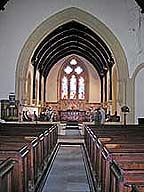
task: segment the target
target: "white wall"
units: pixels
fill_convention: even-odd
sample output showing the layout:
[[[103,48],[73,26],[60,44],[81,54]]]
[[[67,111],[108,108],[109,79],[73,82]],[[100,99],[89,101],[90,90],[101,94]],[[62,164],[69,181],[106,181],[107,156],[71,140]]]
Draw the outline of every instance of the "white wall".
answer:
[[[48,77],[47,78],[46,94],[46,101],[51,102],[57,102],[58,100],[57,96],[58,92],[58,73],[60,68],[63,63],[62,61],[60,62],[59,62],[55,65],[54,65],[49,73]]]
[[[101,101],[101,91],[100,86],[101,88],[100,81],[98,74],[95,69],[92,65],[88,64],[87,66],[89,74],[89,103],[100,103]]]
[[[120,42],[126,54],[129,66],[129,71],[130,77],[135,69],[136,64],[141,63],[144,59],[144,39],[141,37],[144,36],[144,20],[142,17],[142,22],[137,22],[141,20],[139,20],[139,10],[136,5],[134,0],[69,0],[10,0],[6,6],[6,10],[0,13],[0,99],[4,99],[8,97],[9,92],[14,92],[15,88],[15,73],[17,61],[21,50],[25,42],[35,28],[48,17],[56,13],[65,8],[73,6],[89,12],[103,22],[113,32]]]

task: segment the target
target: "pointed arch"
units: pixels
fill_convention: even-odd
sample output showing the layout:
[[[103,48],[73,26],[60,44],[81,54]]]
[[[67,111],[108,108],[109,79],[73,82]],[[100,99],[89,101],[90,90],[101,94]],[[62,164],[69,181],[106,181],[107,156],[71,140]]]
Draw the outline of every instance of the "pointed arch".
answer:
[[[115,62],[117,66],[118,74],[118,80],[120,83],[119,89],[120,95],[123,95],[123,83],[128,77],[128,67],[126,58],[123,50],[118,40],[115,36],[109,29],[108,27],[95,17],[89,13],[74,7],[72,7],[61,11],[52,16],[47,19],[35,29],[33,33],[30,35],[22,49],[20,54],[18,60],[16,71],[16,95],[17,99],[21,101],[21,99],[25,97],[25,78],[28,70],[28,66],[30,62],[32,55],[41,41],[45,38],[47,34],[49,34],[55,29],[59,26],[66,23],[66,22],[74,20],[87,26],[95,33],[99,35],[105,42],[110,49],[113,54]],[[118,99],[122,102],[123,102],[123,98]]]
[[[136,124],[137,120],[137,113],[136,98],[136,79],[139,75],[139,74],[143,69],[144,71],[144,63],[142,63],[138,65],[135,70],[132,77],[131,82],[131,88],[132,86],[131,90],[133,97],[132,98],[132,102],[131,100],[133,108],[131,110],[133,111],[132,116],[133,122],[135,122]],[[137,100],[138,102],[140,101],[138,100]]]

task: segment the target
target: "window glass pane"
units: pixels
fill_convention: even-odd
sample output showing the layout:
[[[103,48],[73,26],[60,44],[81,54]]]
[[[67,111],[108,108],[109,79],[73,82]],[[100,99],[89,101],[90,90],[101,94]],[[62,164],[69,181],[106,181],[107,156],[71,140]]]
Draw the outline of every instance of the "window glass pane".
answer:
[[[72,75],[71,79],[70,80],[70,99],[76,99],[76,79],[75,75]]]
[[[77,63],[78,62],[74,59],[73,58],[70,62],[71,65],[76,65]]]
[[[79,65],[78,67],[76,67],[74,71],[79,75],[83,70]]]
[[[69,74],[74,70],[69,66],[68,66],[64,69],[65,73]]]
[[[66,77],[64,76],[62,79],[62,84],[61,88],[62,86],[61,93],[61,99],[68,99],[68,81]]]
[[[78,95],[78,99],[85,99],[85,86],[84,79],[85,78],[81,77],[79,79],[79,84]]]

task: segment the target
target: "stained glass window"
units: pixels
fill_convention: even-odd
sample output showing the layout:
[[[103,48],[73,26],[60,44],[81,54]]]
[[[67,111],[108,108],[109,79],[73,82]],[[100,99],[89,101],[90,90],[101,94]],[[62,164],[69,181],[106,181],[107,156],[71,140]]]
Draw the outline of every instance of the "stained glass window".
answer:
[[[68,99],[68,79],[64,76],[62,79],[62,83],[61,94],[61,99]]]
[[[86,84],[87,72],[84,67],[81,63],[82,62],[78,62],[77,59],[73,58],[68,62],[65,63],[61,72],[61,99],[76,99],[85,100],[86,98]]]
[[[78,99],[85,99],[85,85],[84,78],[82,77],[79,78],[78,91]]]
[[[76,90],[77,86],[75,85],[77,85],[77,81],[75,75],[72,75],[71,79],[70,80],[70,99],[76,99]]]

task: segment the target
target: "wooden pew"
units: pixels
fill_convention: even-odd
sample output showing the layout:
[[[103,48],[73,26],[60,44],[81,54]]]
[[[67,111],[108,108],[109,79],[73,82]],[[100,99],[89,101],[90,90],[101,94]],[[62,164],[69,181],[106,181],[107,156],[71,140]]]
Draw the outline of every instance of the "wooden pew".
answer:
[[[51,151],[48,150],[52,150],[55,146],[57,141],[57,126],[55,125],[53,126],[47,130],[42,128],[42,129],[39,128],[35,130],[33,126],[30,131],[30,127],[28,130],[23,128],[19,129],[17,127],[11,128],[10,132],[8,128],[4,129],[4,131],[0,129],[0,135],[4,135],[0,137],[0,147],[2,147],[2,149],[0,152],[0,157],[5,156],[3,157],[12,156],[12,159],[13,158],[17,157],[17,162],[18,162],[22,165],[21,161],[24,163],[22,167],[23,169],[23,175],[19,178],[18,179],[19,182],[17,186],[20,187],[17,189],[13,188],[13,190],[18,191],[27,191],[28,188],[32,188],[32,190],[36,187],[39,181],[44,169],[46,168],[46,164]],[[22,161],[20,156],[18,161],[18,152],[20,154],[24,149],[19,148],[17,147],[22,147],[24,145],[27,150],[24,154],[23,157],[27,156]],[[15,168],[16,167],[20,167],[16,164]],[[39,133],[43,131],[45,131],[41,134]],[[20,176],[20,171],[19,174]]]
[[[13,183],[14,173],[13,173],[15,161],[11,160],[13,159],[8,158],[6,159],[0,160],[0,191],[3,192],[12,192],[13,187]]]
[[[92,124],[84,123],[84,126],[88,127],[92,129],[94,128],[95,129],[102,129],[100,130],[104,129],[108,130],[109,129],[115,129],[119,130],[126,129],[124,130],[129,129],[139,129],[140,130],[144,128],[144,125],[130,124],[125,125],[119,124],[106,124],[98,125]]]
[[[121,162],[117,161],[118,162],[114,161],[113,162],[110,167],[110,187],[109,191],[114,192],[120,191],[121,192],[129,192],[133,191],[133,192],[137,190],[137,192],[143,192],[144,190],[144,161],[138,161],[136,160],[132,162],[130,161],[125,161]],[[135,185],[135,189],[134,191],[134,187]]]
[[[110,127],[109,130],[104,129],[100,130],[100,129],[91,130],[90,128],[86,129],[85,134],[85,140],[88,151],[92,165],[93,168],[96,173],[97,180],[100,185],[101,185],[102,191],[106,191],[107,192],[109,188],[107,184],[110,183],[110,166],[112,162],[114,157],[113,155],[115,152],[115,158],[117,153],[127,153],[127,156],[135,151],[142,154],[144,158],[143,141],[143,135],[140,134],[141,138],[137,139],[134,139],[133,134],[136,131],[135,128],[130,127],[130,130],[126,130],[127,134],[131,134],[132,132],[132,137],[129,137],[129,139],[130,140],[122,139],[120,130],[113,129],[112,132]],[[112,151],[112,148],[115,148],[115,151]],[[138,143],[136,144],[132,144],[133,142]],[[111,152],[108,147],[108,145],[111,149]],[[121,156],[119,154],[119,160]],[[118,137],[117,134],[119,134],[120,135]],[[129,141],[130,141],[131,144],[129,144]],[[143,129],[142,132],[143,134]],[[120,144],[117,143],[122,143]],[[117,148],[115,147],[118,146]],[[136,155],[135,158],[136,160]],[[116,134],[115,133],[116,130]]]
[[[103,191],[107,191],[109,189],[110,183],[110,168],[113,163],[113,161],[118,161],[122,163],[124,162],[126,164],[130,166],[131,164],[131,167],[136,168],[132,165],[134,165],[139,162],[140,164],[141,162],[141,168],[143,167],[144,170],[144,164],[142,164],[144,157],[144,151],[143,147],[137,151],[137,147],[133,149],[132,149],[128,147],[124,146],[125,148],[118,149],[118,150],[114,148],[111,149],[107,148],[103,148],[103,151],[102,149],[99,158],[98,156],[99,161],[98,161],[99,163],[96,168],[96,170],[98,174],[99,179],[101,183]],[[132,146],[131,146],[132,148],[134,147]]]
[[[28,190],[27,179],[28,167],[27,168],[28,161],[28,157],[27,155],[29,152],[28,148],[22,144],[17,143],[16,145],[11,145],[11,146],[6,144],[1,146],[0,147],[0,157],[5,158],[9,158],[9,157],[16,162],[14,168],[14,176],[13,181],[14,185],[13,186],[13,190],[14,192],[19,191],[26,191]]]

